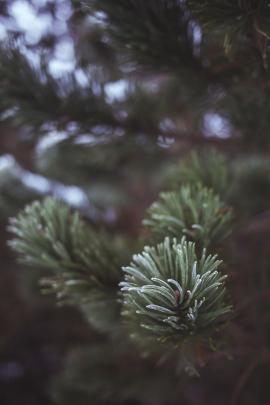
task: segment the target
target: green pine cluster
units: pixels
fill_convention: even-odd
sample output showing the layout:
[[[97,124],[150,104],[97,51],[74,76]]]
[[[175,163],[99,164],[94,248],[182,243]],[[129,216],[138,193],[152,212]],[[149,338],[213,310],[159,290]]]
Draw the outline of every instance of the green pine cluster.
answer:
[[[222,325],[230,316],[232,308],[226,295],[224,267],[213,250],[215,245],[222,249],[222,244],[231,231],[232,223],[231,209],[226,207],[212,189],[203,188],[198,178],[198,185],[190,188],[185,184],[177,188],[175,192],[161,193],[162,203],[154,203],[148,212],[148,219],[143,222],[150,228],[149,240],[161,239],[161,243],[156,242],[151,246],[145,246],[142,252],[133,256],[131,264],[127,267],[129,248],[122,243],[117,245],[117,235],[111,243],[109,235],[99,233],[82,222],[77,213],[73,213],[60,201],[48,197],[42,202],[35,202],[25,208],[17,217],[10,220],[9,230],[15,236],[9,244],[27,264],[51,269],[52,275],[41,280],[43,291],[54,293],[59,302],[69,302],[81,308],[94,328],[118,337],[135,340],[149,355],[156,352],[157,359],[163,355],[165,351],[175,350],[179,358],[178,362],[183,362],[181,353],[187,342],[192,353],[200,345],[210,350],[212,335],[217,333]],[[196,356],[192,356],[192,368],[196,368]],[[224,164],[219,155],[218,160]]]

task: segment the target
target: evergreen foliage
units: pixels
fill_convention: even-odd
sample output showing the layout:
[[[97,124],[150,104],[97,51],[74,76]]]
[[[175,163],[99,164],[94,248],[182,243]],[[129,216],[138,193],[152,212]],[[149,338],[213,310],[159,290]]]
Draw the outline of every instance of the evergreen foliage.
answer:
[[[24,264],[41,269],[41,291],[56,296],[57,303],[73,305],[83,311],[88,327],[98,334],[95,341],[71,354],[64,373],[54,384],[54,399],[59,405],[110,404],[174,405],[181,400],[185,405],[210,404],[265,404],[269,402],[268,389],[260,390],[269,367],[269,235],[270,167],[269,163],[270,3],[266,0],[64,0],[70,5],[70,15],[64,23],[66,31],[58,36],[57,30],[33,45],[26,34],[10,32],[0,45],[0,124],[13,129],[17,134],[7,143],[3,132],[3,151],[14,154],[13,167],[0,169],[0,207],[2,216],[15,215],[9,222],[10,246]],[[52,68],[58,42],[68,38],[75,52],[71,72],[56,76]],[[23,177],[27,174],[36,173],[55,186],[44,191],[41,186],[29,190]],[[59,5],[52,1],[44,6],[36,5],[40,13],[59,19]],[[65,201],[53,197],[41,198],[67,186],[76,187]],[[10,19],[8,1],[0,5],[0,16]],[[20,149],[22,144],[30,154],[23,158]],[[74,199],[79,201],[74,212],[69,206]],[[91,209],[91,224],[84,218]],[[190,378],[199,375],[203,378],[197,380]]]
[[[206,149],[208,150],[203,150],[199,153],[193,151],[183,160],[179,163],[179,167],[174,170],[171,176],[170,181],[174,189],[184,184],[196,186],[199,183],[205,187],[212,190],[221,197],[225,198],[228,193],[230,186],[229,178],[231,173],[231,170],[226,160],[224,155],[213,149]]]
[[[89,0],[90,6],[99,12],[103,12],[105,22],[107,25],[108,33],[116,45],[123,50],[124,57],[129,61],[134,62],[134,56],[137,63],[152,67],[157,65],[162,69],[174,68],[177,69],[181,68],[184,69],[197,67],[199,65],[193,57],[192,44],[188,39],[187,26],[184,11],[179,5],[178,0],[162,0],[158,1],[154,0],[150,0],[146,2],[142,0],[135,1],[131,0],[127,1],[121,0],[115,4],[108,0],[100,2]],[[135,18],[137,24],[133,24]]]
[[[234,46],[233,41],[238,40],[243,40],[243,36],[247,42],[248,37],[254,39],[254,35],[259,35],[269,40],[270,31],[269,30],[268,21],[270,16],[269,9],[269,1],[267,0],[258,1],[254,0],[242,0],[238,1],[230,0],[225,1],[221,0],[207,0],[199,2],[195,0],[188,0],[187,3],[194,15],[207,31],[219,33],[224,28],[225,44],[227,46]]]
[[[164,242],[154,247],[145,247],[142,255],[135,255],[130,266],[123,269],[126,274],[125,280],[119,284],[124,295],[122,315],[131,319],[165,342],[175,341],[176,345],[190,337],[200,340],[201,336],[209,335],[222,316],[230,312],[230,307],[224,304],[224,281],[226,277],[217,270],[221,262],[214,256],[207,256],[206,251],[203,247],[216,242],[228,232],[231,216],[221,204],[219,198],[210,190],[204,188],[183,185],[178,192],[164,194],[164,199],[169,208],[175,208],[166,215],[162,214],[163,207],[156,202],[150,209],[150,219],[144,222],[166,235]],[[26,208],[18,217],[11,220],[9,229],[16,237],[9,243],[23,258],[28,264],[42,266],[53,270],[56,275],[41,282],[47,291],[56,293],[58,299],[66,298],[83,308],[92,324],[100,330],[113,330],[117,325],[118,300],[116,298],[116,286],[120,279],[120,254],[116,247],[110,245],[109,239],[99,237],[81,221],[77,213],[72,214],[67,207],[55,199],[47,198],[43,203],[35,202]],[[197,257],[194,244],[182,238],[185,234],[192,240],[197,240],[201,254]]]
[[[156,335],[163,341],[172,340],[177,346],[190,336],[199,339],[200,335],[205,335],[218,322],[220,317],[230,311],[230,307],[224,305],[223,301],[225,292],[224,283],[226,276],[222,276],[218,269],[221,263],[216,256],[207,256],[205,249],[201,257],[197,257],[194,244],[183,239],[179,244],[175,238],[172,242],[167,236],[163,242],[155,247],[145,247],[141,254],[133,256],[133,260],[130,266],[123,268],[126,274],[125,281],[120,284],[124,293],[124,300],[123,315],[132,318],[133,322],[148,330],[151,334]]]
[[[227,236],[230,231],[231,213],[230,209],[225,207],[217,195],[214,194],[212,190],[207,189],[200,186],[187,186],[181,186],[180,191],[161,193],[159,201],[153,203],[149,210],[149,218],[144,220],[144,224],[159,238],[163,238],[167,235],[176,237],[179,241],[184,234],[190,239],[199,242],[200,247],[207,247],[219,244],[221,240]]]
[[[95,94],[91,81],[89,80],[88,86],[84,89],[79,85],[74,75],[70,74],[65,76],[60,80],[56,80],[50,73],[46,59],[40,61],[37,67],[33,66],[15,43],[5,43],[0,46],[0,63],[1,87],[0,92],[1,98],[1,102],[0,106],[2,110],[9,111],[8,117],[13,116],[17,124],[28,124],[29,122],[37,128],[48,122],[54,122],[58,123],[62,126],[71,121],[80,123],[81,127],[87,128],[89,125],[93,125],[110,123],[114,121],[113,114],[102,93],[99,95]],[[18,72],[13,69],[13,65],[21,67]]]
[[[41,279],[41,285],[44,292],[55,294],[60,303],[65,302],[80,306],[84,311],[89,319],[98,329],[105,330],[113,328],[117,320],[118,307],[117,298],[117,288],[121,275],[120,268],[127,253],[122,250],[121,242],[116,239],[111,243],[110,237],[103,232],[98,233],[85,224],[79,217],[78,213],[71,213],[70,209],[59,200],[48,198],[41,203],[35,202],[27,206],[24,211],[10,221],[9,231],[14,234],[14,239],[10,242],[10,246],[19,253],[22,259],[26,264],[50,269],[53,274]]]

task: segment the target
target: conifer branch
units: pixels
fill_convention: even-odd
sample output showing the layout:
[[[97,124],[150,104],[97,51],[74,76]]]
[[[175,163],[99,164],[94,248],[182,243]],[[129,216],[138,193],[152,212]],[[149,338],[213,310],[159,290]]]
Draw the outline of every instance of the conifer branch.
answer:
[[[225,287],[225,280],[227,276],[223,276],[219,270],[221,261],[217,260],[217,256],[207,256],[205,249],[200,257],[195,254],[195,244],[182,239],[180,244],[175,238],[172,242],[168,237],[154,248],[146,246],[141,254],[135,255],[129,267],[124,267],[125,281],[120,283],[124,298],[123,314],[133,327],[135,335],[140,339],[140,330],[136,330],[136,326],[147,330],[151,336],[155,336],[163,341],[173,341],[177,344],[184,340],[188,336],[194,336],[198,339],[208,333],[213,327],[217,325],[222,317],[230,312],[231,308],[224,303]]]
[[[203,149],[200,153],[196,151],[191,152],[187,157],[179,162],[179,165],[172,174],[170,181],[172,183],[172,187],[175,189],[183,185],[195,186],[199,184],[212,190],[222,198],[226,197],[230,188],[229,177],[231,173],[228,163],[226,161],[225,156],[214,149]]]
[[[78,83],[74,74],[66,74],[60,79],[56,79],[50,74],[47,62],[41,58],[41,62],[37,66],[33,66],[17,45],[13,42],[6,42],[0,45],[0,97],[1,95],[0,107],[3,112],[8,112],[8,117],[18,124],[28,124],[38,127],[47,122],[54,122],[63,127],[70,122],[74,122],[79,123],[81,127],[87,128],[101,123],[106,124],[114,123],[114,117],[110,106],[106,101],[102,90],[99,95],[95,93],[94,88],[95,84],[90,81],[83,89]]]
[[[104,233],[98,233],[87,226],[79,217],[78,213],[71,213],[69,208],[61,202],[52,198],[47,198],[42,202],[35,202],[28,206],[17,217],[10,220],[9,231],[15,236],[10,245],[20,256],[22,261],[29,265],[50,269],[53,273],[51,276],[41,278],[41,285],[44,292],[49,293],[54,293],[60,303],[69,303],[80,306],[84,311],[91,322],[101,330],[110,328],[115,325],[120,310],[117,301],[117,292],[121,274],[120,269],[127,251],[123,249],[117,240],[112,241],[110,237]]]
[[[185,17],[185,12],[178,0],[148,0],[147,2],[143,0],[118,0],[112,3],[110,0],[100,1],[87,0],[82,3],[89,7],[89,11],[93,13],[102,12],[104,17],[103,20],[107,26],[108,34],[117,48],[128,62],[136,65],[141,64],[153,68],[166,69],[200,69],[200,62],[193,56],[192,43],[188,34],[188,22]]]
[[[175,237],[179,242],[184,235],[190,240],[198,242],[201,247],[212,247],[218,245],[223,239],[227,237],[231,230],[231,223],[232,215],[231,210],[222,203],[218,195],[215,195],[211,189],[203,188],[199,183],[196,187],[187,185],[181,187],[179,191],[161,193],[158,201],[154,202],[148,211],[148,217],[143,221],[144,225],[150,229],[154,237],[160,240],[166,236]]]

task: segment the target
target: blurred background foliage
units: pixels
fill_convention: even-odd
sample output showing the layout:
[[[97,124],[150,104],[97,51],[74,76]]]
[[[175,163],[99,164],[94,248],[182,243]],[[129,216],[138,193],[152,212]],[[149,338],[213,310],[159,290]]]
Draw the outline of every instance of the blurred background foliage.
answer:
[[[236,1],[152,0],[1,0],[0,5],[0,212],[1,229],[0,310],[1,323],[0,346],[0,404],[84,404],[88,403],[163,404],[224,404],[267,405],[270,401],[267,387],[270,359],[269,287],[270,183],[269,147],[270,111],[269,35],[270,17],[269,1],[240,0]],[[121,236],[125,241],[125,253],[141,248],[142,241],[136,242],[145,211],[162,190],[199,180],[222,197],[226,204],[234,206],[236,221],[235,229],[227,244],[225,254],[230,276],[230,294],[235,307],[235,320],[229,326],[228,350],[213,352],[204,366],[205,353],[201,353],[201,378],[179,380],[170,366],[156,367],[155,358],[140,359],[136,347],[111,347],[103,333],[92,328],[80,311],[70,306],[55,309],[54,299],[38,295],[38,279],[48,272],[16,264],[14,256],[6,246],[8,217],[16,215],[25,204],[48,195],[56,196],[78,211],[93,228],[103,227],[114,240]],[[197,154],[189,154],[190,149],[197,150]]]

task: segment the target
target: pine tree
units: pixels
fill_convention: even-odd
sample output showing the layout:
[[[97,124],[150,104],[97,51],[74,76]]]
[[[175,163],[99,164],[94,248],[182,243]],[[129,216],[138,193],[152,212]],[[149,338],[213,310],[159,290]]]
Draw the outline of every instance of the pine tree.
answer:
[[[75,49],[74,70],[60,78],[53,75],[50,64],[57,38],[29,46],[24,37],[11,35],[0,47],[0,105],[2,122],[17,129],[19,146],[27,144],[29,156],[28,168],[18,152],[0,172],[1,206],[9,218],[10,246],[25,264],[44,271],[40,281],[41,291],[55,296],[57,304],[78,307],[98,338],[86,348],[76,348],[68,357],[64,372],[52,383],[51,394],[56,404],[230,404],[265,404],[269,402],[266,376],[270,366],[269,241],[270,228],[269,211],[270,181],[269,145],[270,111],[270,2],[265,0],[204,0],[73,0],[69,26]],[[27,189],[25,178],[34,173],[47,184],[43,193]],[[79,203],[73,204],[64,191],[75,191],[80,195]],[[118,85],[125,89],[117,95],[109,93]],[[21,137],[21,128],[27,128],[28,137]],[[37,56],[34,64],[28,59],[31,53]]]

